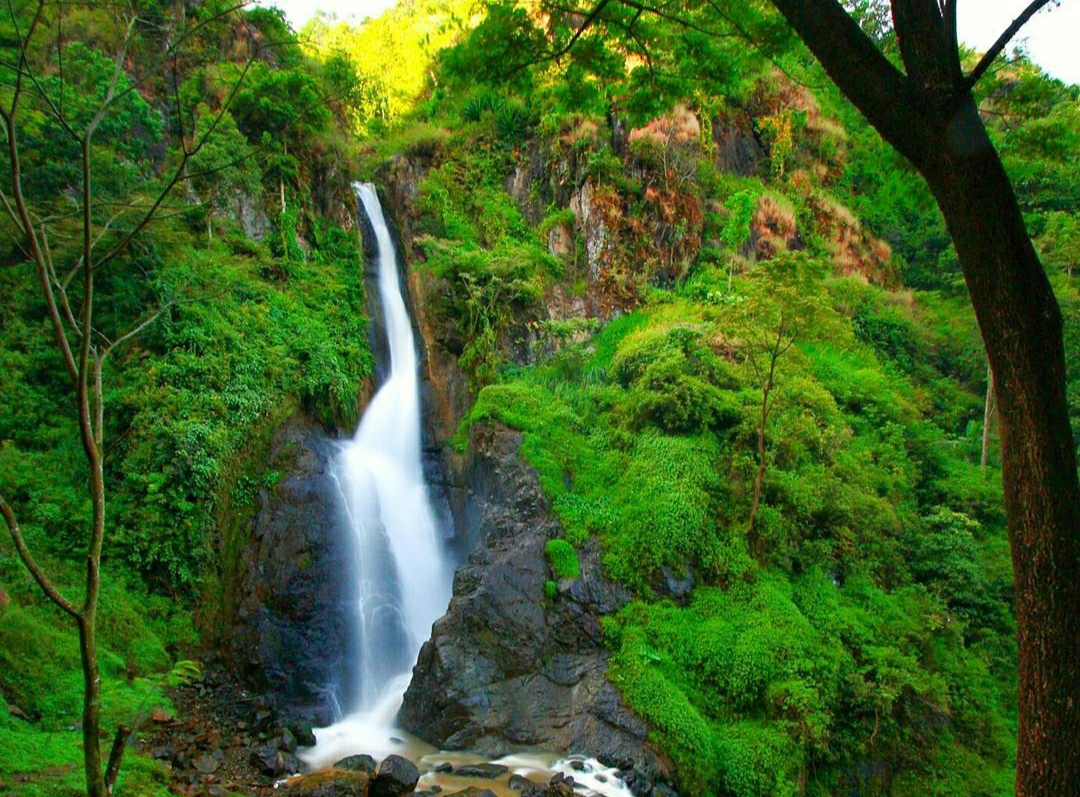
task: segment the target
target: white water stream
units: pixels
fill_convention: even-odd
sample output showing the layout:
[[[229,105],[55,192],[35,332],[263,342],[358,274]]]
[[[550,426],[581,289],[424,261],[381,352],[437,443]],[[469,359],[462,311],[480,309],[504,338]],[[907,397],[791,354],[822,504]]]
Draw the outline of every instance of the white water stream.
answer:
[[[356,183],[355,189],[375,233],[378,261],[378,285],[390,356],[389,374],[370,403],[352,440],[342,446],[335,469],[355,543],[356,557],[358,645],[355,654],[356,700],[341,720],[326,728],[315,729],[316,745],[299,753],[310,769],[324,768],[349,755],[367,752],[378,760],[393,752],[414,760],[424,774],[418,788],[440,785],[452,790],[476,784],[502,795],[517,795],[507,787],[508,774],[515,773],[543,781],[556,771],[574,777],[581,793],[612,797],[633,797],[625,785],[594,759],[560,757],[545,753],[511,756],[497,762],[508,768],[504,777],[480,782],[432,771],[440,762],[477,763],[487,759],[463,753],[442,753],[396,728],[395,721],[421,647],[449,603],[453,575],[444,539],[431,504],[421,462],[421,411],[417,350],[398,275],[396,250],[373,185]]]
[[[341,721],[316,732],[317,744],[303,756],[310,767],[324,766],[349,753],[387,754],[394,748],[394,721],[422,644],[429,637],[433,622],[444,613],[450,599],[452,574],[442,533],[431,504],[421,462],[421,407],[417,352],[411,323],[400,288],[396,250],[373,185],[356,183],[355,190],[374,231],[377,249],[377,280],[390,358],[389,374],[367,407],[354,438],[342,447],[335,469],[354,539],[359,596],[357,610],[358,638],[354,676],[358,683],[357,697]]]

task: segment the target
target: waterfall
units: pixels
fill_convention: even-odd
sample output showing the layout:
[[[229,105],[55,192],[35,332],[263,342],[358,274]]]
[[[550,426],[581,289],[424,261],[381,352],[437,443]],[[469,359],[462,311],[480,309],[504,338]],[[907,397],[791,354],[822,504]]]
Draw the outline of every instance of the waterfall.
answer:
[[[389,372],[364,413],[354,437],[342,446],[335,469],[356,551],[355,577],[358,595],[356,610],[357,640],[352,676],[359,684],[348,715],[331,727],[316,731],[317,745],[303,756],[311,766],[332,763],[336,755],[385,750],[414,664],[435,620],[445,612],[451,593],[452,571],[424,478],[421,456],[421,409],[417,352],[411,322],[401,291],[395,247],[374,187],[368,183],[353,185],[374,231],[377,257],[377,280],[389,351]]]

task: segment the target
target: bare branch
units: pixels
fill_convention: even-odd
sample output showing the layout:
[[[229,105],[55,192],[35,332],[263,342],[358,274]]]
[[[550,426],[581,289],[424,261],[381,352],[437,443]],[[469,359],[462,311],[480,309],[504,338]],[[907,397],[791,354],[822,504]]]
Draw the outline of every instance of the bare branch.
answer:
[[[176,60],[178,47],[202,29],[242,9],[251,4],[251,0],[243,0],[245,1],[231,6],[216,14],[210,16],[187,29],[174,41],[170,41],[168,45],[163,52],[160,60],[150,66],[143,77],[132,80],[124,89],[117,93],[109,102],[109,105],[119,101],[128,95],[136,91],[148,80],[150,75],[157,75],[157,69],[171,59]]]
[[[22,232],[21,224],[14,211],[6,194],[0,189],[0,199],[12,222],[17,231]],[[31,259],[31,255],[26,249],[24,245],[24,241],[19,239],[13,234],[11,236],[20,250],[27,259]]]
[[[0,513],[4,517],[17,552],[20,558],[40,588],[51,601],[63,611],[72,617],[78,619],[80,614],[73,604],[58,591],[33,557],[26,545],[13,510],[0,494]]]
[[[66,133],[76,141],[80,138],[76,132],[68,123],[61,110],[56,105],[38,81],[31,68],[28,53],[29,44],[41,19],[45,4],[45,0],[39,0],[37,11],[25,36],[20,29],[16,12],[11,0],[7,0],[7,5],[18,43],[20,52],[20,67],[15,96],[12,104],[11,115],[14,116],[21,90],[21,83],[24,75],[29,77],[39,98],[45,103],[49,110]]]
[[[85,138],[90,139],[104,118],[110,107],[116,94],[116,88],[123,73],[123,67],[127,52],[138,17],[134,15],[129,21],[122,42],[114,62],[114,69],[107,89],[105,98],[87,127],[84,134]]]
[[[2,112],[0,116],[3,120],[7,139],[13,195],[21,229],[27,240],[32,259],[36,266],[54,333],[69,376],[76,383],[79,373],[64,327],[55,298],[42,250],[22,191],[21,176],[21,163],[13,117],[13,113]]]
[[[1057,0],[1033,0],[997,39],[965,80],[965,84],[968,89],[974,86],[985,73],[993,62],[1019,30],[1039,11],[1051,2],[1057,2]]]
[[[161,306],[149,316],[116,339],[115,341],[110,342],[97,358],[99,373],[101,365],[113,350],[117,347],[136,336],[158,319],[164,312],[175,304],[175,301],[170,301]]]
[[[556,60],[570,51],[580,38],[589,28],[608,4],[611,0],[599,0],[595,7],[588,13],[582,23],[575,32],[567,44],[555,52],[551,54],[551,59]]]
[[[773,3],[809,48],[835,83],[885,139],[910,160],[921,160],[927,148],[933,146],[922,129],[910,124],[908,110],[925,102],[922,94],[907,77],[882,53],[837,0],[773,0]]]
[[[61,283],[57,277],[49,244],[46,225],[41,224],[41,236],[47,269],[51,280],[60,295],[61,305],[68,322],[77,334],[81,335],[82,331],[72,312],[66,291],[66,283]]]
[[[208,128],[189,150],[185,147],[179,164],[162,190],[138,223],[104,256],[92,266],[96,271],[122,252],[141,231],[152,222],[159,209],[176,185],[184,179],[187,165],[191,158],[198,153],[214,133],[229,109],[253,64],[257,50],[248,60],[225,100]]]

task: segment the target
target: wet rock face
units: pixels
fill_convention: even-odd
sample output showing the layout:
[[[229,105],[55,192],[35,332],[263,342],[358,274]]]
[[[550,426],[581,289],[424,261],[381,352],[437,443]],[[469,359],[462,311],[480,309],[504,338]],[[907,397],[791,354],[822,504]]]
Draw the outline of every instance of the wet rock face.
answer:
[[[332,717],[332,700],[327,685],[337,685],[348,668],[345,663],[353,625],[349,579],[341,576],[351,570],[351,552],[340,517],[340,500],[330,471],[334,444],[319,425],[301,415],[290,420],[276,433],[271,446],[269,468],[284,475],[272,490],[263,489],[258,496],[258,511],[241,558],[237,589],[237,608],[230,628],[225,631],[226,659],[251,687],[271,698],[280,710],[321,725]]]
[[[520,434],[500,426],[482,425],[474,429],[467,475],[477,507],[484,539],[456,574],[453,597],[446,615],[435,624],[432,638],[423,646],[399,719],[404,728],[445,749],[467,749],[494,756],[530,749],[547,749],[593,755],[606,754],[631,761],[643,771],[656,772],[660,764],[647,745],[647,727],[626,709],[616,691],[604,678],[608,662],[599,624],[600,616],[617,610],[630,596],[603,577],[596,550],[582,551],[582,578],[560,582],[555,600],[545,600],[544,585],[552,577],[544,553],[545,542],[559,532],[535,473],[519,456]]]

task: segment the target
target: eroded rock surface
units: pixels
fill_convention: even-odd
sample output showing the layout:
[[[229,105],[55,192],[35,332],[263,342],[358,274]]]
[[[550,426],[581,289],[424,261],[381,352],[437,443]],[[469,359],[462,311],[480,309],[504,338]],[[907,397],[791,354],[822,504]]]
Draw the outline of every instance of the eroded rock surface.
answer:
[[[545,542],[560,532],[535,473],[519,455],[521,435],[502,426],[485,424],[474,428],[467,473],[483,532],[482,542],[456,574],[453,597],[446,615],[435,624],[432,637],[422,649],[400,717],[403,727],[443,749],[467,749],[494,756],[530,749],[547,749],[627,759],[643,770],[654,774],[661,764],[647,745],[647,726],[626,709],[615,689],[604,679],[608,658],[601,639],[600,616],[617,610],[629,596],[603,576],[595,549],[583,550],[581,578],[560,582],[556,599],[545,599],[544,584],[552,577],[544,552]]]

